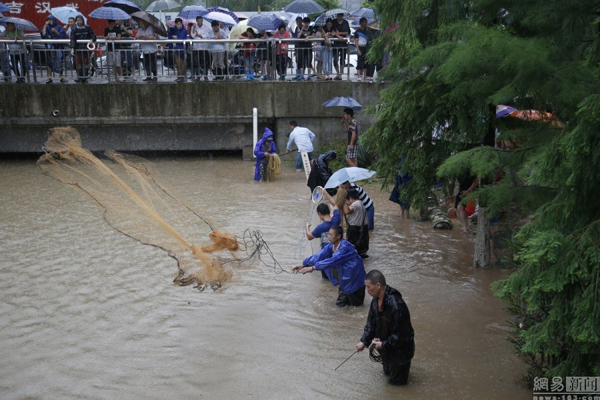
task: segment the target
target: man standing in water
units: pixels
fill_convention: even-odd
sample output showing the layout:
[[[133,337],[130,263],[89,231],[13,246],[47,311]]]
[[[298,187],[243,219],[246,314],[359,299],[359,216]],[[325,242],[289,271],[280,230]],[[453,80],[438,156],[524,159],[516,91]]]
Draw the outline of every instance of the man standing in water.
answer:
[[[307,258],[303,261],[303,266],[295,267],[292,272],[305,274],[316,270],[325,271],[333,286],[339,285],[338,298],[335,304],[339,307],[352,306],[359,306],[363,304],[365,293],[365,272],[362,260],[351,243],[342,238],[343,234],[342,226],[336,225],[331,227],[328,233],[329,243],[319,253]],[[332,270],[336,266],[339,271],[339,282],[333,275]]]
[[[360,341],[356,346],[356,351],[360,352],[366,348],[374,348],[380,353],[383,363],[384,374],[389,376],[389,383],[393,385],[406,385],[412,360],[415,351],[414,336],[414,331],[411,324],[409,311],[399,291],[387,285],[384,275],[379,270],[372,270],[365,276],[365,284],[367,292],[373,297],[363,335]]]

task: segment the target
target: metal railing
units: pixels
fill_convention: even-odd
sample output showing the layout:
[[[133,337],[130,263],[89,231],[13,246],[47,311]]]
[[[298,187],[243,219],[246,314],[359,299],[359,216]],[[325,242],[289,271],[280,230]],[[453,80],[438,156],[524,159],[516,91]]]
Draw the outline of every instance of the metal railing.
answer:
[[[333,40],[327,46],[323,39],[311,39],[307,41],[295,39],[275,39],[177,40],[112,40],[103,38],[96,41],[92,47],[88,41],[79,41],[74,50],[69,40],[28,39],[22,40],[0,40],[0,70],[5,82],[11,82],[14,74],[17,82],[38,83],[50,82],[54,80],[102,83],[107,82],[174,80],[181,82],[190,80],[201,81],[219,81],[244,79],[283,80],[329,80],[338,75],[338,79],[351,80],[356,63],[352,46],[345,42],[336,44]]]

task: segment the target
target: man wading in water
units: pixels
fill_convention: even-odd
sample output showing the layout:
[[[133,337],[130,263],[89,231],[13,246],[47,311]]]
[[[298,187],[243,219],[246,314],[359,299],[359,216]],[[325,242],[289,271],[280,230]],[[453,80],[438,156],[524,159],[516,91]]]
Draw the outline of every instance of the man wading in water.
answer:
[[[342,226],[336,225],[331,227],[328,234],[329,238],[329,243],[319,253],[307,258],[303,262],[303,266],[295,267],[292,272],[305,274],[316,270],[325,271],[333,286],[339,285],[339,294],[336,303],[337,307],[354,306],[359,306],[363,304],[365,293],[365,272],[362,260],[351,243],[342,238],[343,234]],[[332,271],[333,267],[337,267],[339,271],[339,281],[333,276]]]
[[[389,383],[393,385],[406,385],[412,359],[415,351],[414,336],[414,331],[411,324],[409,311],[400,293],[395,289],[387,285],[384,275],[379,270],[372,270],[365,276],[365,284],[368,293],[373,297],[363,335],[360,341],[356,346],[356,351],[360,352],[366,348],[374,348],[380,353],[383,364],[383,372],[389,376]]]

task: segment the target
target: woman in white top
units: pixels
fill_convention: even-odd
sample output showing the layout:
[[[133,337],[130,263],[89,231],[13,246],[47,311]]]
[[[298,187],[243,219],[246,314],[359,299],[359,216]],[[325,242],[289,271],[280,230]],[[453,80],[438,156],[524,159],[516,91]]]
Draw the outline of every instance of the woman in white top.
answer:
[[[141,47],[143,55],[143,63],[146,77],[143,81],[157,80],[157,59],[156,55],[157,49],[157,44],[153,42],[141,44]],[[152,40],[158,38],[152,26],[150,26],[145,20],[139,20],[139,29],[136,38],[140,40]]]

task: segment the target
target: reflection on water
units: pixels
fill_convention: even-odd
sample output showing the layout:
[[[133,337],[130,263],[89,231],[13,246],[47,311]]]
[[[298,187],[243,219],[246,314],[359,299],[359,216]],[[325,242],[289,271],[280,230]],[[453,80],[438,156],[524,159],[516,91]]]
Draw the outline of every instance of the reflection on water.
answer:
[[[401,291],[410,309],[416,334],[416,351],[408,387],[398,388],[388,386],[379,366],[370,362],[366,353],[360,353],[334,372],[334,368],[353,352],[365,322],[367,307],[339,309],[335,306],[336,289],[316,276],[279,274],[255,261],[221,292],[202,292],[171,284],[177,268],[165,253],[120,235],[103,222],[98,208],[83,194],[40,174],[33,161],[4,161],[0,163],[0,200],[3,204],[0,221],[0,315],[0,397],[5,398],[140,398],[149,399],[246,398],[275,399],[354,398],[405,399],[528,398],[532,394],[516,382],[524,370],[506,339],[508,317],[501,302],[490,294],[490,283],[505,276],[507,272],[494,269],[486,271],[471,269],[472,242],[458,231],[433,231],[429,225],[400,219],[398,209],[376,185],[364,186],[376,204],[376,225],[366,269],[382,269],[390,284]],[[299,262],[293,257],[311,204],[302,175],[287,165],[276,183],[262,184],[252,182],[253,164],[232,159],[156,158],[157,171],[189,202],[202,209],[225,230],[240,234],[247,228],[259,229],[280,263],[289,270]]]

